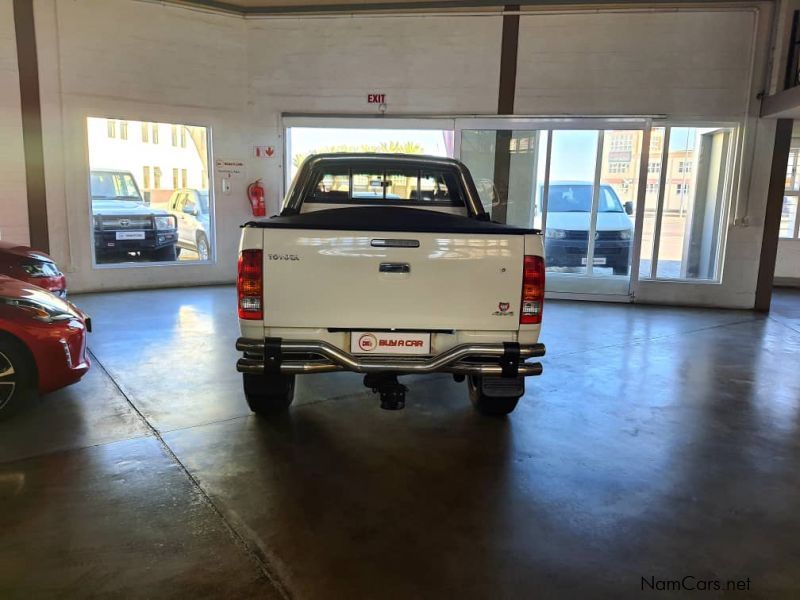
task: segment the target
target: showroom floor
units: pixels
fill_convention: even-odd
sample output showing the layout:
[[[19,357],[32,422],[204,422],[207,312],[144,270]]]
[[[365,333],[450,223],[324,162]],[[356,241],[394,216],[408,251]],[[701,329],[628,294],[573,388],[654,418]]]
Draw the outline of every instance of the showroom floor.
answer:
[[[530,380],[527,395],[510,419],[488,419],[471,412],[464,386],[442,375],[411,378],[406,410],[386,413],[356,375],[334,374],[303,378],[290,416],[267,424],[248,414],[235,369],[235,290],[222,287],[91,295],[74,299],[94,316],[93,369],[80,384],[43,398],[35,407],[0,428],[0,597],[119,595],[332,598],[581,598],[637,596],[644,578],[750,580],[750,597],[797,597],[800,580],[800,292],[780,292],[770,318],[743,312],[549,301],[542,340],[548,345],[544,376]]]

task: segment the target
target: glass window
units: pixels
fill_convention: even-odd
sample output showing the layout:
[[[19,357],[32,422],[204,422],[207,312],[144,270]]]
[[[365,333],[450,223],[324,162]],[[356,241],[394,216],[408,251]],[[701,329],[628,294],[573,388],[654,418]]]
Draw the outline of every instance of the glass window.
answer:
[[[800,138],[797,125],[795,125],[794,136],[792,139],[787,166],[785,188],[781,219],[779,236],[782,238],[798,238],[797,212],[798,198],[800,194],[800,173],[798,168],[800,165]]]
[[[671,127],[670,132],[665,184],[658,251],[657,278],[713,280],[717,278],[717,267],[724,230],[723,219],[729,193],[729,166],[734,130],[728,127]]]
[[[128,138],[128,122],[126,121],[121,121],[120,124],[120,139],[125,140],[129,139]]]
[[[797,215],[798,196],[784,196],[780,227],[780,237],[785,238],[791,238],[795,237],[795,226]]]
[[[287,190],[303,162],[310,154],[335,153],[373,153],[416,154],[453,157],[454,147],[454,134],[453,130],[429,129],[391,129],[351,128],[305,127],[289,127],[287,131],[287,147],[292,155],[285,171]]]
[[[164,262],[208,261],[213,254],[214,242],[212,199],[206,185],[209,161],[208,148],[208,130],[204,127],[177,124],[114,120],[92,117],[87,120],[90,172],[91,227],[87,233],[93,237],[95,263],[99,265]],[[152,144],[158,142],[158,131],[161,126],[185,132],[186,147],[170,148],[167,153]],[[132,131],[141,131],[142,136],[128,136],[126,144],[117,143],[107,137],[113,122],[116,133],[121,137]],[[163,188],[170,183],[161,176],[165,169],[172,172],[171,187]]]
[[[642,235],[639,274],[640,278],[649,278],[652,270],[652,264],[655,226],[660,179],[662,153],[664,145],[665,131],[664,127],[653,127],[651,131],[651,135],[648,160],[647,178]]]
[[[457,186],[454,173],[409,168],[391,169],[393,170],[329,168],[318,175],[311,196],[304,201],[323,203],[370,203],[375,201],[393,203],[432,203],[463,207],[463,201],[457,194]],[[456,198],[452,195],[450,189],[455,190]]]
[[[560,272],[574,274],[587,274],[589,239],[595,175],[597,166],[599,130],[558,130],[552,132],[552,142],[549,187],[546,203],[545,251],[548,272]]]
[[[534,130],[463,130],[461,137],[461,160],[469,167],[484,209],[491,215],[492,220],[517,226],[541,228],[543,220],[542,200],[548,133]]]
[[[107,122],[107,130],[106,128],[108,138],[116,138],[116,121],[109,119]]]

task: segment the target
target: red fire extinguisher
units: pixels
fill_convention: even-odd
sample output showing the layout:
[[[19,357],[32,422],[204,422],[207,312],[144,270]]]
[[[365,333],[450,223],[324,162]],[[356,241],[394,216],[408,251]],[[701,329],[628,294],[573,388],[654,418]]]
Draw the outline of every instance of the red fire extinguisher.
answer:
[[[261,183],[261,179],[259,179],[249,185],[247,189],[247,193],[251,206],[253,216],[258,217],[266,216],[265,197],[265,191]]]

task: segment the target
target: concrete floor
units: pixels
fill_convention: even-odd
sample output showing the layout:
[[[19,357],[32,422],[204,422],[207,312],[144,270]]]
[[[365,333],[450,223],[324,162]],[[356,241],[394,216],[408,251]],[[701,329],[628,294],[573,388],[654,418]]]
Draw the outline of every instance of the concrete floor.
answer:
[[[267,424],[248,414],[235,369],[235,293],[230,287],[89,295],[75,299],[94,316],[93,369],[80,384],[47,396],[15,420],[0,424],[0,598],[52,596],[338,598],[621,598],[641,595],[641,578],[751,580],[750,589],[738,597],[799,597],[800,581],[800,293],[781,293],[769,318],[751,313],[549,301],[542,340],[548,345],[544,376],[531,379],[526,396],[510,419],[481,418],[470,409],[465,387],[444,376],[408,378],[411,389],[405,411],[384,412],[356,375],[334,374],[302,378],[290,416]]]

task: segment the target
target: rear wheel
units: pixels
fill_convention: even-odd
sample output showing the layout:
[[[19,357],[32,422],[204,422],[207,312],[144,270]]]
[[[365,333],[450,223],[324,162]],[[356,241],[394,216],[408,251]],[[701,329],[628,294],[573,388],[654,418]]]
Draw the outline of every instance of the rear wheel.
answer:
[[[0,420],[8,418],[19,411],[27,402],[33,398],[35,390],[35,368],[32,357],[25,346],[14,338],[0,337]]]
[[[483,392],[483,378],[479,376],[470,376],[468,379],[468,385],[470,400],[476,411],[484,415],[497,416],[507,415],[513,411],[517,405],[519,399],[518,395],[509,396],[493,395],[488,395]]]
[[[249,408],[259,416],[266,416],[275,415],[286,411],[293,401],[295,382],[295,375],[265,375],[243,374],[243,383],[245,395]]]

